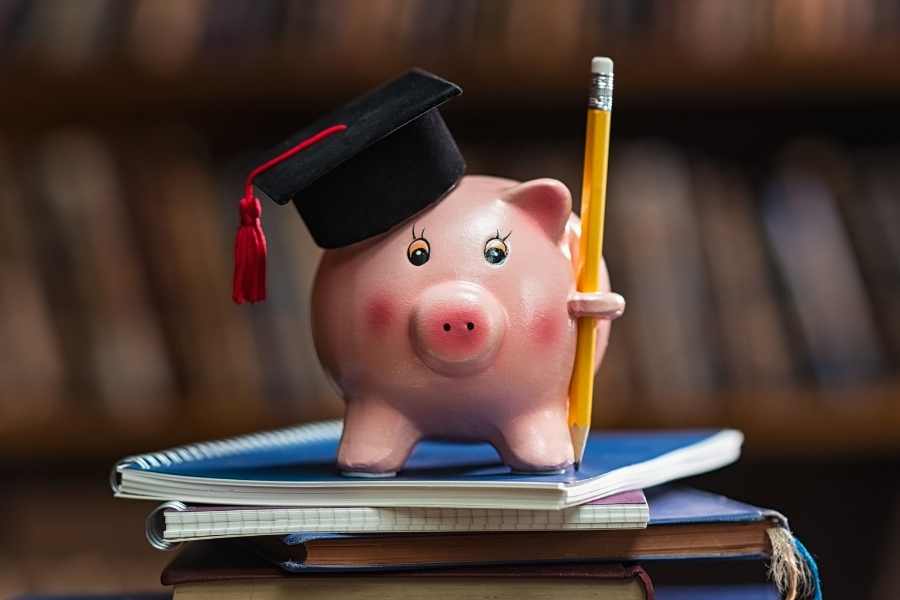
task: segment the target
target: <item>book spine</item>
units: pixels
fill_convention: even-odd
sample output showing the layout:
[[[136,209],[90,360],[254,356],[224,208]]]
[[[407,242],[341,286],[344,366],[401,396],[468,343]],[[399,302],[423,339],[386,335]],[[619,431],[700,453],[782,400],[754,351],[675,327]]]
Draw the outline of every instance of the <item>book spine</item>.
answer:
[[[2,140],[0,144],[0,215],[0,269],[0,329],[3,333],[3,343],[0,352],[0,387],[5,393],[0,395],[0,436],[28,425],[48,422],[66,413],[65,392],[66,374],[61,342],[54,324],[46,287],[41,277],[33,239],[28,234],[36,226],[29,217],[28,205],[35,201],[26,202],[13,153]]]
[[[174,385],[172,368],[151,300],[144,269],[133,237],[134,225],[124,208],[124,190],[112,149],[104,139],[89,131],[73,129],[59,131],[43,140],[36,155],[40,191],[48,212],[47,222],[54,229],[54,251],[68,255],[68,265],[52,259],[47,266],[48,277],[63,276],[66,286],[55,299],[57,307],[70,312],[68,316],[82,321],[80,335],[73,335],[68,342],[70,352],[86,362],[80,376],[90,379],[91,393],[82,395],[86,402],[94,401],[99,414],[111,417],[119,427],[131,431],[160,426],[172,417]]]
[[[839,184],[834,174],[845,161],[840,158],[829,158],[830,149],[813,143],[797,143],[787,148],[765,193],[763,207],[763,223],[778,268],[787,288],[800,337],[808,355],[809,365],[816,383],[824,387],[871,380],[884,373],[884,359],[878,332],[845,224],[838,211]]]

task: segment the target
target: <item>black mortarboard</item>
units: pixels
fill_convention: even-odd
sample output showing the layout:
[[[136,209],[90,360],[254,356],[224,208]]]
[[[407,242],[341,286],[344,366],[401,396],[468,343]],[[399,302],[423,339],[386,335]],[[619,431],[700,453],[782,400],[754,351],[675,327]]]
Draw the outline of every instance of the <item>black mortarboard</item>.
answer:
[[[260,164],[247,178],[245,196],[241,203],[241,225],[235,249],[234,299],[238,302],[262,300],[265,294],[264,265],[265,241],[259,222],[259,204],[253,196],[254,188],[280,205],[293,201],[316,243],[323,248],[336,248],[349,245],[383,233],[440,199],[455,186],[464,173],[465,163],[437,107],[462,92],[458,86],[425,71],[414,69],[354,100],[296,133],[261,157]],[[263,261],[261,275],[257,266],[261,255]]]

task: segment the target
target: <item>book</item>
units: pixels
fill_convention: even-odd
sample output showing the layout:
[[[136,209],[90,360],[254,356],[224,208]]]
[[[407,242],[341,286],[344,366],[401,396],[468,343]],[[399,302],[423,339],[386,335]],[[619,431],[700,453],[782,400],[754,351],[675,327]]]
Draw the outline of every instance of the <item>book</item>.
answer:
[[[724,378],[735,389],[761,391],[789,388],[794,383],[794,359],[779,309],[774,282],[767,262],[761,229],[754,213],[753,199],[747,178],[735,169],[707,161],[695,161],[693,180],[702,243],[714,306],[709,319],[717,325]]]
[[[738,584],[736,585],[700,585],[654,586],[654,599],[659,600],[781,600],[782,596],[773,585],[757,584]],[[171,600],[173,594],[166,592],[160,593],[138,593],[62,596],[57,595],[49,596],[20,596],[18,600]]]
[[[66,323],[60,329],[67,358],[69,376],[77,379],[79,410],[92,409],[130,430],[158,427],[172,416],[174,376],[145,277],[145,271],[133,236],[134,228],[123,202],[124,188],[112,147],[102,138],[86,130],[70,129],[47,136],[38,147],[34,159],[34,175],[42,217],[42,244],[45,248],[45,270],[53,307]]]
[[[738,458],[744,436],[736,430],[697,430],[649,432],[595,432],[590,438],[580,469],[549,475],[512,473],[490,445],[424,441],[417,446],[398,477],[386,479],[349,478],[340,475],[334,462],[343,424],[337,419],[123,458],[112,468],[111,483],[116,497],[247,506],[370,506],[535,509],[562,509],[631,489],[640,489],[725,466]]]
[[[735,585],[717,585],[665,586],[656,588],[656,600],[781,600],[782,596],[774,585],[758,584],[739,584]]]
[[[452,534],[318,534],[302,532],[282,537],[270,536],[246,539],[244,543],[273,564],[290,572],[427,569],[479,565],[549,565],[571,561],[600,562],[639,561],[645,565],[661,561],[710,560],[754,559],[767,561],[769,575],[785,596],[821,598],[818,569],[811,555],[791,533],[786,519],[781,513],[684,486],[660,486],[645,491],[650,510],[650,521],[646,529],[623,530],[458,533]]]
[[[719,353],[714,345],[708,284],[700,242],[701,234],[693,196],[690,166],[684,153],[667,144],[650,140],[622,146],[610,167],[608,221],[617,225],[608,230],[609,251],[605,252],[615,290],[627,299],[629,313],[641,318],[623,318],[613,326],[617,336],[612,344],[624,343],[631,352],[638,395],[646,395],[648,402],[644,409],[651,414],[683,422],[714,417],[722,409],[709,395],[715,390]]]
[[[641,561],[666,559],[729,558],[764,558],[772,555],[771,529],[786,529],[786,519],[779,513],[692,488],[662,486],[645,491],[650,510],[649,525],[643,529],[592,531],[501,532],[470,534],[462,533],[354,535],[299,532],[285,536],[266,536],[247,541],[259,552],[281,567],[290,571],[341,569],[401,569],[481,564],[555,562],[572,560],[599,561]]]
[[[367,573],[332,575],[317,573],[291,574],[273,567],[234,539],[190,543],[164,570],[161,577],[162,584],[174,586],[176,600],[241,599],[265,600],[296,597],[365,599],[386,598],[473,598],[494,599],[545,598],[652,599],[653,589],[649,576],[640,566],[615,564],[577,564],[518,567],[481,567],[398,573]]]
[[[287,534],[297,531],[339,533],[460,532],[645,528],[649,518],[649,509],[642,491],[631,491],[595,500],[579,506],[563,510],[463,509],[368,507],[261,507],[189,506],[179,503],[164,503],[154,510],[146,519],[146,535],[151,544],[158,547],[191,540]]]
[[[832,151],[814,142],[796,142],[785,150],[778,166],[764,193],[763,221],[776,264],[787,288],[800,335],[808,353],[810,368],[816,382],[826,389],[873,379],[884,374],[884,358],[878,331],[845,223],[837,209],[842,186],[850,197],[856,193],[850,185],[836,183],[835,170],[843,160],[825,157]]]
[[[900,204],[896,201],[900,193],[900,177],[895,168],[900,156],[896,150],[873,153],[858,159],[858,177],[842,177],[850,189],[839,195],[842,211],[860,266],[866,289],[871,298],[873,311],[879,331],[890,354],[893,369],[900,365],[900,303],[900,238],[895,234],[900,226]]]
[[[28,233],[35,225],[30,218],[22,184],[10,149],[3,140],[0,144],[0,211],[3,215],[0,225],[0,270],[4,274],[0,281],[0,329],[3,333],[4,342],[0,351],[0,387],[7,392],[0,399],[0,435],[37,423],[46,423],[64,413],[67,408],[64,401],[66,373],[62,348],[53,320],[33,241]]]
[[[261,366],[248,312],[236,310],[230,298],[230,262],[227,257],[234,230],[226,232],[223,219],[233,224],[234,215],[227,215],[222,211],[215,178],[210,168],[202,143],[187,130],[172,127],[144,135],[140,155],[119,146],[125,177],[129,188],[136,221],[145,224],[134,232],[145,258],[146,268],[161,311],[161,328],[167,338],[180,385],[179,396],[186,400],[177,420],[209,422],[212,414],[217,428],[234,431],[241,424],[258,419],[264,412]],[[180,189],[179,195],[157,193],[159,181]]]

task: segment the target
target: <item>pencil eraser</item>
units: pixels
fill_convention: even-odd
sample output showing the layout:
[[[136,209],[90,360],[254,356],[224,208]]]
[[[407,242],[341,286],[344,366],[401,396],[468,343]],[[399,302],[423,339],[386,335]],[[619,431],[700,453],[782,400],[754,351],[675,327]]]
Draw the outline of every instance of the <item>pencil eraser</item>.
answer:
[[[613,61],[608,57],[594,57],[591,62],[591,74],[608,75],[613,74]]]

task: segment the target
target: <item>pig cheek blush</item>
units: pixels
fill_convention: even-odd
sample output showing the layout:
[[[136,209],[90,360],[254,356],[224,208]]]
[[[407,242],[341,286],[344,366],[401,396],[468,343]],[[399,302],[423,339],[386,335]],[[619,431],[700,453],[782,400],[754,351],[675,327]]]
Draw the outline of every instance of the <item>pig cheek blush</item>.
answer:
[[[394,321],[396,312],[394,304],[387,296],[377,296],[367,302],[364,309],[365,317],[365,322],[369,330],[377,337],[382,337],[389,331],[391,326]]]
[[[552,346],[559,339],[563,324],[559,318],[555,317],[551,311],[542,311],[535,314],[528,327],[530,333],[530,337],[540,347]]]

